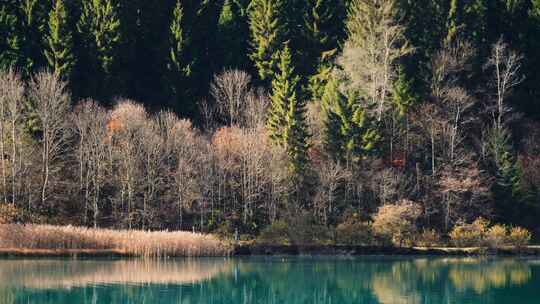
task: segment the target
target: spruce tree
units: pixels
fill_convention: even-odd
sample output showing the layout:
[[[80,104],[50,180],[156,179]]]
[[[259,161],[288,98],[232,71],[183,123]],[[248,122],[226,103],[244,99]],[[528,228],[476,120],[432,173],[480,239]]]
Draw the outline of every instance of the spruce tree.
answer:
[[[77,29],[91,50],[95,52],[94,56],[106,77],[110,77],[112,73],[117,54],[117,49],[121,38],[120,25],[120,21],[117,10],[117,6],[113,0],[83,0],[83,4],[80,19],[77,25]]]
[[[444,43],[453,43],[459,36],[472,42],[478,47],[482,47],[482,44],[486,42],[485,40],[487,35],[487,5],[486,0],[472,0],[468,1],[450,0],[449,9],[447,17],[447,29]]]
[[[248,60],[246,51],[245,38],[249,34],[243,24],[242,8],[236,3],[231,0],[225,0],[221,10],[218,22],[218,34],[217,38],[219,51],[220,60],[222,60],[221,67],[226,68],[244,67]]]
[[[339,88],[339,84],[335,77],[331,77],[325,88],[325,92],[322,98],[322,102],[324,127],[324,138],[325,149],[330,157],[336,161],[346,162],[350,164],[357,163],[375,151],[376,144],[379,140],[379,135],[376,129],[369,122],[366,109],[361,105],[359,96],[353,92],[342,93]]]
[[[398,71],[398,76],[394,83],[393,91],[394,91],[393,95],[394,103],[396,107],[397,113],[402,118],[415,101],[417,98],[413,85],[413,80],[408,78],[402,67]]]
[[[279,61],[279,52],[285,40],[285,27],[283,13],[284,4],[282,0],[253,0],[250,7],[249,20],[251,39],[251,45],[252,49],[250,57],[254,64],[262,81],[266,81],[271,80],[276,70],[276,67]]]
[[[310,75],[308,88],[313,100],[321,98],[324,91],[324,87],[330,76],[338,46],[339,40],[344,34],[345,5],[343,1],[321,0],[305,0],[305,6],[303,28],[303,35],[305,39],[302,52],[304,60],[304,72]]]
[[[13,7],[5,3],[0,5],[0,70],[6,70],[16,65],[19,61],[20,49],[20,38],[15,29],[17,22],[17,18],[13,11]]]
[[[70,79],[72,68],[73,68],[75,59],[73,53],[72,35],[69,26],[67,12],[63,0],[56,0],[49,16],[49,33],[47,37],[47,47],[44,52],[51,70],[56,74],[64,79]]]
[[[289,47],[286,45],[279,55],[278,72],[275,79],[272,82],[272,89],[271,102],[267,126],[270,138],[276,145],[284,147],[289,158],[289,167],[292,174],[297,175],[302,173],[308,160],[307,152],[308,148],[307,140],[309,136],[307,130],[307,126],[305,116],[305,104],[298,96],[300,77],[295,75],[292,65]]]
[[[527,200],[527,195],[522,186],[522,172],[519,163],[514,155],[511,143],[511,136],[509,132],[506,128],[493,128],[489,136],[489,148],[492,159],[492,166],[496,178],[493,191],[496,197],[497,216],[499,216],[499,220],[509,219],[511,221],[517,221],[519,216],[526,207],[524,204]]]
[[[46,64],[46,60],[42,51],[44,47],[44,39],[46,31],[48,6],[48,1],[30,0],[23,0],[19,2],[18,8],[19,14],[17,31],[20,31],[19,42],[19,59],[17,63],[18,67],[25,77],[29,77],[31,73]]]
[[[177,77],[185,78],[191,75],[191,65],[186,62],[186,46],[188,41],[185,37],[183,26],[184,11],[180,0],[176,2],[169,31],[169,61],[170,59],[169,69],[175,73]]]
[[[325,87],[324,93],[321,100],[322,104],[323,126],[324,126],[323,135],[323,142],[326,153],[335,161],[344,161],[346,157],[345,145],[348,126],[343,126],[343,121],[340,116],[349,116],[349,113],[344,113],[346,101],[347,97],[341,93],[338,87],[338,83],[334,77],[330,77]]]

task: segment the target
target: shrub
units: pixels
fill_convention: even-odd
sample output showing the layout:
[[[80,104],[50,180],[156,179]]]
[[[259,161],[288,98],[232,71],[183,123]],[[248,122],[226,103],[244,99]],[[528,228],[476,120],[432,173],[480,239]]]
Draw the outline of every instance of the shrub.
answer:
[[[344,245],[361,245],[366,246],[373,245],[375,241],[372,227],[370,222],[362,222],[354,218],[352,218],[340,224],[336,227],[336,240],[337,244]]]
[[[289,236],[289,225],[285,221],[279,220],[269,225],[263,229],[258,239],[258,242],[268,244],[285,245],[289,245],[291,242]]]
[[[19,218],[21,217],[21,213],[20,211],[15,205],[11,204],[1,204],[0,202],[0,224],[9,224],[14,222]]]
[[[320,224],[317,218],[312,214],[306,212],[302,214],[290,217],[288,222],[290,223],[290,227],[288,235],[291,243],[300,245],[321,244],[327,244],[331,240],[330,231],[326,226]]]
[[[501,225],[497,224],[488,229],[485,236],[485,243],[490,247],[495,248],[500,247],[506,244],[507,243],[508,235],[508,228],[503,225]]]
[[[219,237],[222,239],[234,239],[235,235],[235,230],[232,226],[231,222],[230,221],[226,221],[222,223],[212,232],[214,233]]]
[[[520,227],[513,227],[510,232],[509,236],[508,237],[508,243],[513,246],[519,248],[527,246],[530,242],[532,237],[532,235],[527,229]]]
[[[419,204],[408,200],[403,200],[395,204],[388,204],[380,207],[377,213],[374,217],[373,226],[375,232],[382,238],[390,238],[396,246],[410,245],[416,232],[416,222],[422,213],[422,210]]]
[[[433,247],[441,245],[441,237],[439,233],[436,230],[432,229],[425,229],[417,236],[416,240],[416,244],[419,246],[426,247]]]
[[[452,242],[455,246],[460,247],[471,247],[482,246],[486,232],[489,222],[482,218],[479,218],[471,224],[459,224],[455,226],[449,235]]]

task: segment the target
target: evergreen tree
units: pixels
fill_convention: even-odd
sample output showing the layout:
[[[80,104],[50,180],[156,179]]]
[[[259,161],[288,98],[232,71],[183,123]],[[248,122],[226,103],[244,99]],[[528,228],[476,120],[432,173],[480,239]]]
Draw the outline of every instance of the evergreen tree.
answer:
[[[46,31],[47,17],[48,8],[47,1],[31,0],[21,0],[18,9],[20,16],[17,18],[19,22],[17,31],[21,33],[19,41],[20,48],[18,65],[25,77],[29,77],[31,73],[46,64],[46,60],[42,51],[44,47],[44,39]]]
[[[295,75],[292,65],[289,47],[285,46],[284,50],[279,53],[278,73],[272,83],[272,89],[271,102],[267,126],[270,138],[276,145],[284,147],[288,154],[291,173],[297,175],[303,172],[308,160],[307,152],[308,148],[307,140],[309,136],[307,130],[307,126],[305,116],[305,104],[298,96],[300,77]]]
[[[226,68],[244,67],[247,62],[247,47],[245,38],[250,34],[246,32],[247,28],[242,26],[243,21],[242,10],[236,3],[231,0],[225,0],[219,17],[217,38],[219,51],[219,56],[222,61],[221,67]]]
[[[69,28],[67,12],[63,0],[56,0],[49,16],[49,33],[47,37],[47,47],[44,52],[48,61],[49,66],[54,73],[65,79],[69,79],[73,68],[75,59],[73,53],[72,35]]]
[[[401,67],[398,71],[398,76],[394,84],[393,91],[394,91],[393,95],[394,101],[398,115],[402,117],[406,114],[407,111],[413,104],[417,99],[416,93],[414,91],[413,80],[409,79]]]
[[[16,66],[19,60],[20,50],[20,37],[14,29],[17,23],[17,18],[13,11],[12,7],[5,3],[0,4],[0,70],[6,70],[11,67]]]
[[[283,0],[253,0],[250,7],[249,20],[251,39],[251,44],[252,50],[250,56],[258,72],[260,79],[264,81],[270,80],[276,71],[276,67],[279,61],[279,52],[285,40],[285,27],[283,13]]]
[[[322,97],[325,85],[329,78],[333,65],[333,61],[337,52],[338,42],[343,37],[344,33],[345,5],[343,1],[320,0],[305,0],[304,20],[303,25],[303,34],[305,41],[301,51],[303,60],[305,66],[303,72],[310,75],[308,88],[313,99],[318,99]]]
[[[106,77],[110,77],[113,71],[113,66],[116,59],[118,46],[121,40],[120,21],[117,11],[117,6],[113,0],[83,0],[82,11],[80,19],[77,25],[77,29],[87,44],[91,51],[95,52],[94,56],[101,70]]]
[[[175,8],[174,8],[172,21],[170,26],[169,41],[170,45],[169,50],[169,57],[170,61],[169,70],[173,71],[178,76],[182,78],[190,77],[191,73],[191,67],[190,63],[187,63],[185,58],[186,46],[188,41],[185,37],[183,26],[184,13],[181,1],[177,1]]]
[[[180,1],[177,1],[173,11],[169,31],[169,59],[168,68],[170,73],[169,77],[169,81],[176,103],[173,107],[185,114],[189,114],[193,112],[193,103],[187,104],[185,102],[191,94],[190,89],[187,83],[192,74],[192,68],[194,63],[188,60],[188,53],[187,49],[189,45],[189,40],[184,29],[184,9]]]
[[[366,109],[361,106],[358,95],[350,91],[345,95],[340,91],[338,82],[335,77],[331,77],[326,86],[322,101],[324,128],[324,140],[325,148],[330,157],[336,161],[344,161],[348,163],[357,163],[367,156],[375,151],[376,144],[379,139],[378,131],[369,124]]]
[[[522,186],[522,172],[519,164],[514,155],[511,143],[511,137],[509,131],[505,128],[499,129],[494,127],[489,135],[489,147],[492,159],[492,166],[496,180],[494,187],[494,193],[496,197],[497,215],[501,221],[509,220],[510,221],[519,221],[519,216],[521,216],[526,206],[527,196]]]
[[[486,0],[470,0],[466,1],[458,0],[450,0],[449,9],[447,19],[447,31],[445,39],[445,43],[451,43],[460,36],[474,43],[478,47],[486,47],[487,31],[487,9],[488,9]]]

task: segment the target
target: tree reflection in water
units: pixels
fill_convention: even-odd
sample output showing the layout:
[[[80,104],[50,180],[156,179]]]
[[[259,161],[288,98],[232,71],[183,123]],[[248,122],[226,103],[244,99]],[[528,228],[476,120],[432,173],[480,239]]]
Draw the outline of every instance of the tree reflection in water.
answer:
[[[537,286],[540,282],[540,265],[537,261],[512,259],[434,258],[384,258],[378,257],[346,258],[253,258],[245,259],[186,259],[155,261],[149,260],[86,261],[48,260],[0,260],[0,304],[17,303],[161,303],[165,304],[176,303],[190,304],[213,303],[231,304],[244,303],[312,303],[316,304],[353,303],[409,304],[418,303],[507,303],[512,299],[519,299],[518,303],[535,303],[540,296]]]

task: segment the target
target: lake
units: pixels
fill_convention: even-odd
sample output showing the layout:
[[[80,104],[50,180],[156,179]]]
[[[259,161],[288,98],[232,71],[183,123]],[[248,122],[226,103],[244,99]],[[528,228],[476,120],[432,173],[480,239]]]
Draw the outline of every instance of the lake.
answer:
[[[279,303],[325,304],[368,303],[400,304],[417,303],[433,304],[438,303],[466,303],[515,304],[540,303],[540,260],[512,258],[416,258],[394,257],[252,257],[248,258],[212,258],[156,260],[125,259],[121,260],[14,259],[0,260],[0,304],[15,303],[65,304],[70,303],[109,304],[132,303],[193,304],[218,303],[222,304]]]

